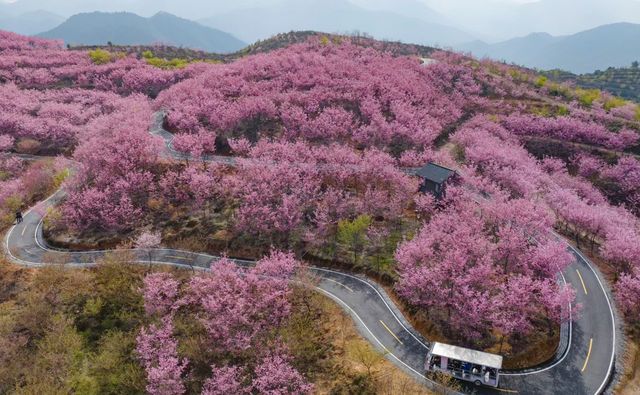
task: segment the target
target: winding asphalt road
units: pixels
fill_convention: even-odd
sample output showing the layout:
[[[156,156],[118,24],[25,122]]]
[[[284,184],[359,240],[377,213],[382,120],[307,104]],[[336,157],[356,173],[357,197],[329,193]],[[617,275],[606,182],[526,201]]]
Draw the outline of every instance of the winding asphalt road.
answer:
[[[563,280],[572,285],[577,295],[577,303],[582,304],[582,310],[568,327],[565,345],[557,357],[547,365],[525,371],[501,372],[501,384],[499,389],[465,386],[463,391],[479,394],[517,393],[524,394],[592,395],[605,392],[614,370],[616,343],[616,324],[610,295],[600,274],[592,263],[578,251],[567,245],[577,260],[563,273]],[[392,362],[424,384],[432,388],[436,385],[424,376],[424,361],[431,344],[414,330],[388,296],[379,286],[364,277],[322,268],[309,268],[317,278],[317,290],[332,299],[351,315],[361,334],[366,338]],[[17,264],[29,267],[40,267],[50,263],[65,262],[72,267],[86,267],[94,265],[107,251],[65,251],[51,248],[44,239],[42,230],[43,214],[65,197],[61,190],[25,213],[23,222],[12,227],[7,233],[2,247],[9,259]],[[210,270],[220,258],[214,256],[170,249],[138,250],[124,251],[134,256],[140,264],[152,263],[205,271]],[[151,133],[161,136],[169,149],[172,135],[161,127],[161,114],[157,114]],[[233,159],[228,157],[211,157],[207,160],[233,164]],[[168,149],[166,155],[176,159],[184,159],[184,155]],[[237,260],[238,265],[249,265],[253,262]]]

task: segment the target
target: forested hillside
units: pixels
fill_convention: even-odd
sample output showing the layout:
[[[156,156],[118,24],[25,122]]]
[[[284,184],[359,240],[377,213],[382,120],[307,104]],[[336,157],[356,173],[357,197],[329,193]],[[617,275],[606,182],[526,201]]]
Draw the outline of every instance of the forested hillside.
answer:
[[[604,70],[598,70],[592,73],[582,74],[577,75],[559,70],[554,70],[543,73],[555,81],[572,82],[581,87],[588,89],[599,89],[609,92],[614,95],[633,101],[640,102],[640,68],[637,61],[629,67],[623,67],[617,68],[611,67]]]

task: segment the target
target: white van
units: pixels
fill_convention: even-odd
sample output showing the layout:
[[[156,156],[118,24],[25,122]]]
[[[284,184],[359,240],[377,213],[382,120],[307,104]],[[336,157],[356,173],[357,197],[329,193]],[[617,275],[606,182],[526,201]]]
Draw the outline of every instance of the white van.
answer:
[[[502,367],[503,358],[502,356],[455,346],[435,342],[427,356],[426,363],[426,370],[432,372],[441,372],[465,381],[472,382],[477,385],[485,385],[493,387],[498,387],[499,381],[499,371]]]

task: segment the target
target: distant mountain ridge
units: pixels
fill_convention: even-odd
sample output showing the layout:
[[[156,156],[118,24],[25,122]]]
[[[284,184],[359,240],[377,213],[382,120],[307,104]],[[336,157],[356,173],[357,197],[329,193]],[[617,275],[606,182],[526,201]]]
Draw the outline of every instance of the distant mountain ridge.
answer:
[[[230,34],[207,26],[163,12],[158,13],[148,19],[135,14],[126,12],[110,13],[98,12],[76,14],[57,27],[37,36],[54,39],[61,39],[68,44],[100,45],[109,42],[120,45],[125,45],[162,43],[214,52],[224,53],[233,52],[243,48],[246,44]]]
[[[452,26],[464,26],[467,31],[475,32],[480,37],[486,37],[485,41],[496,42],[527,35],[534,32],[546,32],[555,36],[561,36],[573,34],[600,26],[621,22],[640,23],[640,1],[636,0],[497,0],[490,1],[465,0],[423,0],[453,21]]]
[[[112,0],[108,1],[100,0],[17,0],[11,3],[4,3],[0,0],[0,15],[5,8],[13,15],[34,10],[46,10],[65,16],[96,11],[109,12],[126,11],[148,16],[160,10],[193,20],[215,20],[209,26],[226,31],[247,42],[265,39],[275,34],[295,30],[314,30],[339,33],[351,32],[357,30],[368,33],[379,39],[399,40],[421,44],[433,44],[448,45],[471,41],[475,38],[464,31],[462,26],[451,27],[452,21],[426,5],[423,0],[220,0]]]
[[[640,24],[624,23],[617,23],[603,26],[566,36],[554,36],[544,33],[536,33],[494,44],[489,44],[479,41],[457,46],[458,49],[469,52],[478,57],[489,57],[495,59],[502,60],[540,69],[561,69],[577,73],[588,73],[596,70],[629,65],[632,61],[640,59]]]
[[[489,1],[465,0],[341,0],[372,11],[382,11],[458,29],[487,41],[504,40],[534,32],[547,32],[555,36],[571,34],[598,26],[620,22],[640,23],[640,0],[493,0]],[[111,0],[4,0],[0,0],[0,17],[21,15],[25,13],[42,10],[65,17],[84,12],[102,11],[106,12],[129,11],[145,17],[162,10],[194,21],[216,15],[225,15],[242,10],[261,8],[282,3],[288,0]],[[278,33],[300,28],[305,29],[315,29],[311,25],[277,28]],[[249,42],[262,37],[242,37],[238,33],[236,36]],[[302,7],[314,0],[296,0]],[[327,8],[333,8],[331,0],[327,0]],[[464,43],[474,38],[465,38]],[[232,30],[219,27],[227,32]],[[286,11],[286,6],[279,9]]]
[[[428,7],[420,0],[398,0],[393,7],[385,0],[280,0],[280,3],[228,12],[201,19],[199,23],[162,12],[147,18],[133,13],[123,12],[114,13],[96,12],[76,14],[56,27],[39,34],[43,37],[61,39],[71,45],[103,45],[108,42],[124,45],[145,45],[161,43],[219,53],[230,53],[245,47],[246,43],[266,39],[276,34],[290,31],[309,30],[333,33],[365,32],[377,39],[457,49],[469,52],[478,57],[485,56],[543,70],[562,69],[579,75],[613,67],[623,67],[640,58],[640,24],[618,23],[602,26],[570,35],[556,36],[545,33],[535,33],[493,44],[475,40],[470,34],[442,22],[448,23],[447,18]],[[38,25],[50,27],[60,22],[60,17],[45,10],[21,14],[16,13],[41,5],[42,0],[20,0],[14,3],[0,3],[0,28],[26,34],[35,34]],[[209,15],[215,1],[203,7],[203,16]],[[551,0],[542,0],[530,6],[532,11]],[[168,4],[170,0],[157,0],[156,6]],[[69,0],[70,4],[81,4],[82,0]],[[251,2],[246,4],[263,4],[253,0],[237,0]],[[620,4],[631,0],[610,0]],[[132,0],[113,0],[118,4]],[[412,17],[411,10],[416,10],[416,17]],[[196,0],[184,0],[190,5]],[[566,7],[565,0],[557,0],[562,4]],[[50,0],[56,4],[64,0]],[[91,4],[98,0],[86,0]],[[154,0],[144,0],[149,4]]]
[[[388,10],[371,10],[362,8],[346,0],[286,0],[280,4],[267,7],[245,9],[201,19],[201,23],[227,31],[246,41],[251,42],[267,38],[275,34],[288,31],[305,30],[323,31],[330,33],[345,33],[357,31],[369,34],[378,39],[398,40],[407,43],[448,46],[473,40],[473,36],[461,30],[446,25],[392,12]]]
[[[0,29],[14,32],[19,34],[30,35],[36,34],[46,30],[52,29],[62,23],[65,19],[64,17],[45,11],[38,10],[22,13],[18,15],[11,15],[7,13],[0,12]],[[0,9],[1,12],[5,9]]]

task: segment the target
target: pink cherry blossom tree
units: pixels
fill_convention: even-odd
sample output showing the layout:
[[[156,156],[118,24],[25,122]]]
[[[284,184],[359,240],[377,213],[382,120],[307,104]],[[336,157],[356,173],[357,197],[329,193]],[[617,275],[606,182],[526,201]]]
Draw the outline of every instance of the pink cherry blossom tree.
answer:
[[[187,300],[192,305],[196,303],[200,309],[198,316],[207,331],[213,348],[238,353],[256,345],[256,341],[269,330],[279,327],[288,315],[291,307],[288,298],[290,290],[288,280],[298,265],[291,254],[275,252],[259,261],[255,268],[244,275],[233,262],[224,259],[216,263],[214,269],[210,275],[196,277],[190,281]]]
[[[366,147],[376,147],[398,153],[412,148],[423,149],[429,146],[444,127],[461,116],[465,107],[475,103],[480,93],[479,87],[469,67],[452,61],[444,61],[424,68],[414,59],[365,48],[347,40],[340,44],[322,45],[318,40],[295,45],[267,54],[249,57],[227,65],[209,68],[195,78],[187,79],[164,91],[158,97],[159,106],[169,109],[168,124],[173,130],[183,133],[195,133],[200,127],[220,136],[221,141],[244,138],[253,143],[265,137],[282,137],[290,140],[331,141]]]
[[[129,98],[129,105],[126,110],[120,111],[95,119],[83,132],[83,140],[74,153],[74,158],[81,164],[68,185],[68,197],[62,209],[67,222],[72,229],[83,232],[92,231],[128,231],[135,227],[144,215],[153,184],[154,176],[153,172],[161,145],[160,141],[147,132],[152,117],[147,100],[139,96]]]
[[[12,136],[6,135],[2,134],[4,135],[0,135],[0,153],[6,151],[10,150],[13,147],[14,143],[14,139]]]
[[[161,233],[157,232],[144,231],[137,237],[134,244],[136,248],[140,249],[145,251],[148,256],[149,266],[153,260],[153,255],[154,249],[159,247],[161,243]]]
[[[638,305],[638,300],[640,300],[640,275],[638,275],[638,268],[634,274],[623,274],[616,285],[616,299],[620,309],[628,321],[637,326],[640,322],[640,308]]]
[[[311,393],[313,387],[308,383],[306,378],[293,367],[292,360],[280,339],[277,331],[289,318],[291,307],[289,299],[291,282],[300,266],[292,254],[273,251],[251,268],[241,267],[226,259],[214,263],[210,273],[196,276],[181,286],[170,273],[150,273],[144,280],[143,294],[146,312],[152,323],[141,330],[137,340],[137,353],[143,364],[147,377],[147,391],[152,394],[180,394],[185,392],[185,381],[190,375],[188,361],[178,355],[179,334],[174,333],[173,320],[178,318],[201,322],[205,330],[207,353],[214,357],[210,361],[212,372],[203,385],[202,394],[251,393],[298,394]]]
[[[213,366],[211,378],[207,379],[202,390],[202,395],[209,395],[246,394],[250,393],[250,389],[243,386],[242,383],[242,370],[237,367],[219,367]]]
[[[156,395],[177,395],[185,393],[185,387],[182,381],[182,376],[188,366],[188,361],[184,359],[180,359],[177,353],[177,343],[173,335],[173,325],[171,317],[167,316],[161,320],[159,324],[152,324],[147,328],[142,328],[137,340],[137,344],[136,351],[145,368],[147,376],[147,385],[146,389],[149,394]]]
[[[148,316],[164,316],[168,315],[175,309],[178,296],[179,284],[169,273],[153,273],[146,276],[144,280],[143,295],[145,311]]]
[[[570,302],[573,293],[559,289],[555,278],[572,260],[571,255],[556,242],[545,239],[551,223],[546,212],[525,200],[500,200],[499,196],[480,204],[480,209],[468,194],[452,193],[453,200],[445,210],[436,213],[415,238],[402,244],[396,252],[400,277],[396,287],[401,296],[428,313],[431,318],[467,340],[487,339],[495,328],[505,337],[517,334],[523,335],[532,331],[540,318],[556,323],[569,318],[560,311],[560,302]]]
[[[313,390],[313,386],[309,384],[301,374],[291,366],[286,356],[276,354],[267,356],[261,360],[255,370],[256,377],[253,381],[253,388],[257,393],[266,394],[310,394]]]

